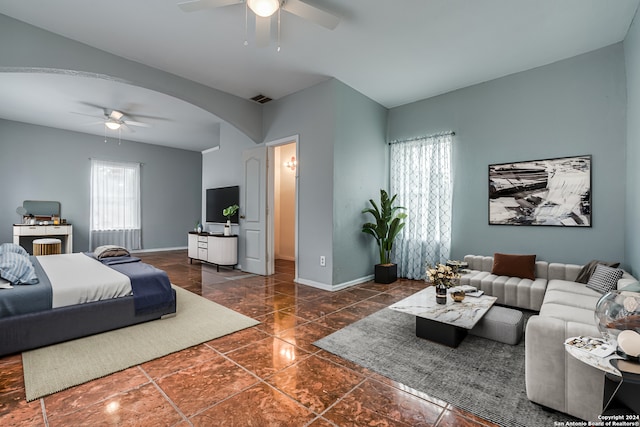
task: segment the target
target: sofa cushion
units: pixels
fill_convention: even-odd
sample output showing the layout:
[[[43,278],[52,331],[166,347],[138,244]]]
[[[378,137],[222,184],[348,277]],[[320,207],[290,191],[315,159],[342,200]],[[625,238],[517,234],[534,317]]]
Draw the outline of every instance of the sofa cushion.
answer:
[[[583,267],[576,278],[575,281],[579,283],[587,284],[595,270],[597,265],[604,265],[609,267],[616,268],[619,266],[619,263],[610,263],[602,261],[597,260],[593,260],[583,266]]]
[[[571,295],[577,294],[580,295],[587,295],[599,299],[602,295],[594,290],[589,288],[585,285],[570,281],[554,279],[548,282],[547,291],[551,291],[558,290],[566,292]]]
[[[618,281],[623,275],[623,270],[613,268],[598,264],[596,267],[594,272],[588,282],[586,286],[594,290],[603,294],[608,292],[616,288]]]
[[[536,255],[519,255],[495,253],[493,265],[491,272],[498,276],[506,276],[517,277],[525,279],[535,280]]]
[[[571,307],[565,304],[565,302],[557,303],[545,302],[542,306],[539,315],[542,317],[550,317],[566,321],[567,322],[575,322],[595,326],[594,309],[590,309],[577,307]]]
[[[547,304],[552,304],[563,305],[569,308],[575,308],[588,309],[593,312],[599,300],[602,295],[589,289],[585,288],[585,289],[591,291],[592,295],[581,294],[573,293],[570,291],[558,289],[552,290],[547,289],[544,299],[543,306]]]
[[[548,269],[548,274],[547,278],[550,280],[554,279],[558,279],[570,281],[574,281],[577,276],[581,270],[582,266],[574,264],[556,263],[550,263]]]

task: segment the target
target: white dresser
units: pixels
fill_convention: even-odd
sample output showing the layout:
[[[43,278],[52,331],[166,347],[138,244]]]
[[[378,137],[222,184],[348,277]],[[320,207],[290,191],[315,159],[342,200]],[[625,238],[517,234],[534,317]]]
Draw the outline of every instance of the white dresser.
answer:
[[[189,232],[188,237],[188,256],[191,262],[195,259],[213,264],[217,266],[219,272],[219,266],[229,266],[234,267],[237,263],[237,245],[238,241],[237,236],[227,236],[215,234]]]
[[[73,253],[73,229],[72,225],[68,224],[55,225],[51,224],[47,225],[39,225],[13,224],[13,242],[22,246],[30,252],[31,252],[31,243],[25,246],[20,242],[28,240],[31,241],[35,238],[47,236],[60,238],[62,241],[62,248],[64,249],[63,253]]]

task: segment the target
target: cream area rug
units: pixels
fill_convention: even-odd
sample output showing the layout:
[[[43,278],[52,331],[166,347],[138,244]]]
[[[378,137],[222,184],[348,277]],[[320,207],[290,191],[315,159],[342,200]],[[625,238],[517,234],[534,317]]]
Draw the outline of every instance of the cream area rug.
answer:
[[[183,289],[175,286],[177,300],[177,316],[149,322],[24,352],[22,354],[27,402],[39,398],[110,374],[255,325],[259,322]]]

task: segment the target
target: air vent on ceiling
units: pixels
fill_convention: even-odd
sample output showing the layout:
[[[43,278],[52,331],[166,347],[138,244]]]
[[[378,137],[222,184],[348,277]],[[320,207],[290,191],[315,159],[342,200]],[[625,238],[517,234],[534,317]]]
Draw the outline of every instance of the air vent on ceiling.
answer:
[[[260,94],[259,95],[252,97],[251,100],[263,104],[273,100],[270,98],[264,95]]]

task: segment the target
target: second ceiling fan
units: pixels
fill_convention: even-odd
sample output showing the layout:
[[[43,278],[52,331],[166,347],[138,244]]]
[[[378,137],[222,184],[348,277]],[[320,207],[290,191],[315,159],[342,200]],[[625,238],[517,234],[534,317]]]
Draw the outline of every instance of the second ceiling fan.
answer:
[[[125,119],[125,114],[119,111],[115,110],[108,111],[107,109],[104,109],[105,125],[108,129],[117,130],[122,126],[126,127],[130,126],[147,127],[151,127],[148,124],[140,122]]]
[[[331,30],[335,29],[340,21],[340,17],[304,2],[300,0],[191,0],[177,4],[184,12],[191,12],[245,3],[248,8],[255,14],[256,22],[256,45],[259,47],[265,47],[269,45],[271,22],[271,17],[281,10],[288,12],[321,26]]]

